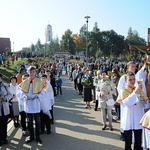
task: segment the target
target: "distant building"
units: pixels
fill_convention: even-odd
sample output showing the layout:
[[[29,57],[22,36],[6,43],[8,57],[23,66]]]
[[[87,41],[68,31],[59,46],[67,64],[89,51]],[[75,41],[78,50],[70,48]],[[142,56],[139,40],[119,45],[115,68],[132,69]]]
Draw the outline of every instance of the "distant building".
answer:
[[[46,27],[45,32],[45,43],[49,43],[51,41],[52,37],[52,27],[49,23]]]
[[[0,53],[6,52],[4,51],[8,48],[10,51],[11,49],[11,43],[10,38],[0,38]]]
[[[55,52],[53,56],[55,59],[55,60],[59,59],[60,60],[64,60],[68,59],[68,58],[71,54],[68,52]]]

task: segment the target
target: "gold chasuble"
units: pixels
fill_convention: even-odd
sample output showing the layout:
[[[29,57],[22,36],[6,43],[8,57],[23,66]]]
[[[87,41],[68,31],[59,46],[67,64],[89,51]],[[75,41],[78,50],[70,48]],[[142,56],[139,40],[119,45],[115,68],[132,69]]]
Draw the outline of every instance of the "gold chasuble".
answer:
[[[116,102],[119,103],[126,98],[134,91],[135,87],[125,86],[120,92],[117,98]],[[148,98],[142,90],[141,90],[139,94],[138,93],[138,98],[141,100],[147,100]]]
[[[143,127],[149,130],[150,130],[150,110],[148,110],[144,115],[141,120],[140,123]]]
[[[28,77],[27,79],[23,81],[20,85],[22,91],[26,93],[28,93],[30,84],[32,81],[32,92],[33,94],[37,94],[41,92],[44,87],[44,85],[40,79],[36,78],[35,78],[31,81],[30,77],[29,79]]]

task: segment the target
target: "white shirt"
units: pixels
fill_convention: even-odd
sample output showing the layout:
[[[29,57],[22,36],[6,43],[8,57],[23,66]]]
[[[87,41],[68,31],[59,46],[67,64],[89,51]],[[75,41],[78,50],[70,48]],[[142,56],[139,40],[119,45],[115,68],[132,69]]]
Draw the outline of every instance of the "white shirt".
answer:
[[[125,130],[142,129],[142,127],[139,123],[144,114],[144,104],[138,99],[138,95],[134,92],[132,92],[128,97],[121,101],[120,105],[121,107],[121,111],[122,109],[121,114],[122,112],[121,117],[121,129]]]
[[[72,73],[72,78],[75,79],[77,75],[77,71],[75,69]]]
[[[38,98],[34,100],[25,100],[24,104],[23,102],[24,106],[24,111],[27,113],[40,113],[41,109],[40,99],[41,101],[44,96],[44,90],[43,90],[38,94],[33,94],[32,91],[32,83],[30,83],[29,92],[27,93],[25,93],[20,90],[21,91],[17,93],[17,96],[21,97],[19,98],[24,98],[26,96],[29,98],[33,98],[37,96]]]
[[[8,89],[12,97],[14,93],[15,96],[16,94],[16,92],[18,88],[18,84],[14,85],[13,86],[10,82],[10,87]],[[13,98],[13,101],[18,101],[17,96],[14,100]]]

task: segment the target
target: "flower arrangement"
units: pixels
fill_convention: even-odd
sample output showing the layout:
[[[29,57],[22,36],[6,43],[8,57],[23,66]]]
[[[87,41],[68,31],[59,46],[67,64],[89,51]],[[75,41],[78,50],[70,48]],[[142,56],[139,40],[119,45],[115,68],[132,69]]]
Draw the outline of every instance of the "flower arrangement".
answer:
[[[82,84],[84,85],[88,85],[89,83],[88,79],[84,78],[82,80]]]
[[[96,77],[95,79],[94,77],[94,81],[97,85],[98,82],[98,78]]]

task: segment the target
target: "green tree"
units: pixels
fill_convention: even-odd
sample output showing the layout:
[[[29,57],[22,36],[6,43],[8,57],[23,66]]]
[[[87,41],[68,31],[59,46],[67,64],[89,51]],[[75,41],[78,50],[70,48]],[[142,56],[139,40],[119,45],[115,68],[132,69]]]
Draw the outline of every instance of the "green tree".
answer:
[[[42,49],[42,45],[40,40],[39,38],[35,46],[35,51],[40,52]]]
[[[60,47],[59,49],[59,41],[58,37],[54,38],[55,39],[52,38],[50,43],[45,44],[45,47],[46,55],[52,55],[56,52],[59,51]]]
[[[62,51],[70,52],[71,54],[75,54],[75,44],[74,40],[72,36],[72,31],[69,29],[65,31],[64,35],[63,35],[61,40],[60,43],[60,47]]]
[[[98,27],[98,23],[96,22],[95,21],[94,26],[92,32],[97,33],[101,32],[100,31],[100,29]]]
[[[98,27],[98,25],[96,21],[94,25],[94,26],[90,35],[90,41],[89,42],[91,43],[92,51],[90,51],[90,55],[96,55],[100,53],[101,45],[103,45],[102,41],[103,43],[101,35],[100,30]],[[102,52],[101,53],[102,55]]]
[[[99,39],[100,47],[101,50],[105,57],[106,56],[113,56],[111,57],[119,56],[119,54],[121,54],[124,49],[124,36],[120,35],[119,35],[113,30],[109,30],[111,31],[104,31],[100,32],[100,36],[101,38]]]
[[[129,54],[130,52],[131,59],[133,57],[137,58],[141,57],[141,52],[140,52],[137,50],[129,50],[129,45],[146,45],[146,43],[145,39],[141,38],[136,30],[133,31],[131,27],[130,27],[128,31],[128,33],[125,43],[125,50],[126,54]]]
[[[35,52],[35,45],[33,44],[31,44],[30,48],[31,52]]]
[[[136,30],[133,31],[131,27],[130,27],[128,31],[128,34],[126,39],[129,45],[130,44],[142,45],[146,45],[146,43],[145,39],[141,38]]]

